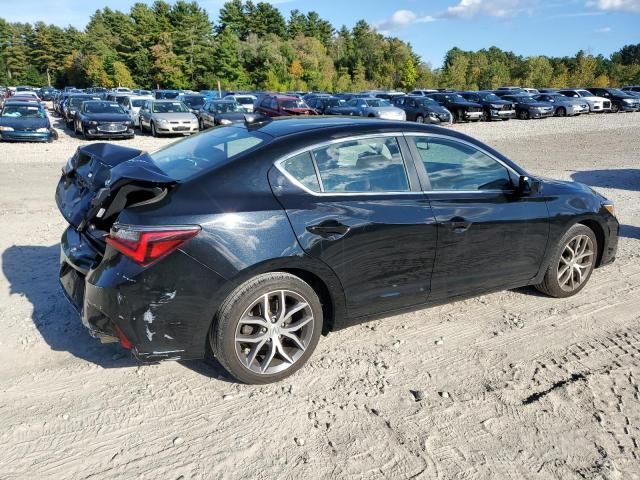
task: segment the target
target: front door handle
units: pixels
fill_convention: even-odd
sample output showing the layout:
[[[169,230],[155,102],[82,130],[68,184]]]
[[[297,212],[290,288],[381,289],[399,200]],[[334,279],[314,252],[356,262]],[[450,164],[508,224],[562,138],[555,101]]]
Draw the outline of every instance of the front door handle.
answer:
[[[310,233],[321,236],[321,237],[334,240],[339,238],[345,235],[350,229],[350,227],[339,222],[335,220],[326,220],[318,224],[309,226],[306,228]]]
[[[467,231],[470,227],[472,223],[468,221],[461,217],[453,217],[452,219],[445,223],[452,229],[454,233],[463,233]]]

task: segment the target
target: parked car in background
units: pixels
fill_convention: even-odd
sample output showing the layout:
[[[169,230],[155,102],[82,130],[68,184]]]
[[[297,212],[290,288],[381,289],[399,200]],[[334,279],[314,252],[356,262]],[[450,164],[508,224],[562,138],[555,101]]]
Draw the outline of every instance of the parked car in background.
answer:
[[[245,117],[248,113],[240,104],[232,100],[223,100],[213,100],[206,102],[203,108],[198,112],[199,126],[201,130],[220,125],[225,125],[245,121]]]
[[[607,98],[595,96],[587,90],[583,89],[562,89],[557,92],[570,98],[585,100],[584,101],[588,104],[590,113],[599,112],[611,111],[611,101]]]
[[[126,96],[126,100],[121,106],[130,117],[133,121],[135,126],[139,128],[140,126],[139,116],[139,112],[142,107],[146,101],[153,99],[154,98],[150,96],[134,95]]]
[[[415,96],[424,96],[428,95],[432,93],[436,93],[439,91],[436,89],[417,89],[409,92],[408,95]]]
[[[38,93],[39,97],[44,101],[52,101],[54,96],[57,92],[57,90],[52,87],[47,87],[40,89]]]
[[[542,93],[544,94],[534,95],[533,98],[539,101],[551,103],[554,107],[554,116],[574,116],[582,114],[589,114],[589,105],[584,99],[576,99],[572,97],[568,97],[560,93]]]
[[[541,93],[538,89],[534,88],[522,88],[526,93],[533,96],[533,95],[537,95]]]
[[[428,95],[428,97],[434,99],[441,105],[448,109],[452,114],[455,122],[473,121],[473,122],[481,120],[483,113],[483,108],[481,104],[474,102],[467,101],[461,94],[449,92],[450,93],[433,93]]]
[[[79,136],[85,139],[102,138],[112,139],[117,138],[133,138],[135,135],[135,125],[133,120],[119,103],[102,100],[91,100],[89,101],[84,101],[76,113],[74,120],[74,133]]]
[[[511,102],[515,105],[516,113],[516,117],[521,120],[546,118],[554,115],[555,109],[554,105],[550,103],[537,100],[531,96],[521,94],[519,95],[505,95],[502,98]]]
[[[154,137],[162,135],[175,134],[189,135],[195,133],[199,130],[198,119],[182,102],[174,100],[147,100],[141,108],[139,112],[139,122],[141,131],[149,130]]]
[[[594,95],[606,98],[611,101],[611,110],[613,113],[624,112],[632,112],[640,109],[640,101],[636,98],[621,90],[613,88],[600,88],[592,87],[586,89]]]
[[[615,261],[619,226],[612,203],[582,183],[536,178],[489,146],[456,131],[409,122],[324,117],[302,121],[292,118],[217,128],[150,153],[103,143],[81,146],[65,165],[55,195],[59,210],[69,225],[61,237],[59,278],[64,291],[93,335],[107,341],[117,341],[143,361],[203,359],[210,353],[237,380],[255,385],[282,380],[306,364],[323,333],[372,319],[499,290],[532,285],[545,294],[559,299],[576,295],[586,286],[594,269]]]
[[[313,96],[306,101],[309,106],[315,110],[318,114],[323,115],[333,115],[340,114],[337,108],[344,106],[347,102],[341,98],[328,95],[323,95],[321,96]]]
[[[302,115],[316,115],[316,112],[307,105],[302,99],[288,95],[265,95],[256,105],[254,109],[255,112],[267,116],[279,116]]]
[[[66,106],[64,112],[64,119],[66,124],[68,128],[72,128],[75,118],[76,114],[79,110],[83,102],[90,100],[100,100],[102,99],[98,96],[89,95],[85,94],[79,95],[72,95],[68,97]]]
[[[499,97],[494,93],[490,91],[468,91],[464,92],[459,92],[466,100],[482,105],[482,115],[481,119],[485,121],[502,120],[506,121],[515,117],[516,114],[514,105],[510,102]]]
[[[196,94],[183,94],[178,96],[178,100],[182,101],[189,109],[192,113],[196,114],[204,105],[206,101],[206,97],[204,95]]]
[[[621,87],[621,90],[628,93],[629,92],[640,92],[640,85],[629,85]]]
[[[43,106],[39,104],[31,102],[23,102],[15,100],[7,100],[0,111],[0,140],[7,141],[48,142],[57,138],[57,134],[52,127],[49,119]]]
[[[406,115],[404,110],[392,105],[389,101],[382,99],[370,97],[355,97],[346,102],[344,105],[332,108],[334,112],[340,115],[361,116],[371,118],[378,118],[390,120],[406,120]]]
[[[247,112],[252,113],[254,110],[254,104],[257,99],[257,97],[253,95],[247,94],[233,94],[231,95],[226,95],[222,100],[232,101],[237,103]]]
[[[555,93],[559,91],[559,89],[555,88],[539,88],[539,93]]]
[[[180,94],[180,90],[155,90],[153,93],[154,98],[158,100],[169,99],[177,99]]]
[[[433,99],[428,97],[416,95],[407,95],[394,98],[393,105],[401,109],[405,112],[406,120],[421,123],[437,124],[444,123],[451,123],[453,120],[452,114],[448,110]]]

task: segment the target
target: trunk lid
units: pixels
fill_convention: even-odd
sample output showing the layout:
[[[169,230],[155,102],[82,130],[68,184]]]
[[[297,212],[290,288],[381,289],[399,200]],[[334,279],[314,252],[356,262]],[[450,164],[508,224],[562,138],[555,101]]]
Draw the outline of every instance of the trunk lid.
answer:
[[[63,168],[62,175],[57,187],[55,198],[59,209],[63,216],[79,233],[91,225],[101,231],[108,231],[117,217],[118,213],[128,206],[141,203],[147,203],[163,198],[167,191],[177,181],[165,175],[147,153],[140,150],[104,143],[96,143],[80,147]]]

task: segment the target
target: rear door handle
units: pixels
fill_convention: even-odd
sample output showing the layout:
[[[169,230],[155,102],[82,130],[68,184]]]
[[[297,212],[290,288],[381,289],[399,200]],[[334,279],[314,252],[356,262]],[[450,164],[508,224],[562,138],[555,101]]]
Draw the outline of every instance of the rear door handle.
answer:
[[[329,239],[337,239],[345,235],[350,229],[350,227],[339,222],[335,220],[327,220],[320,223],[320,224],[308,226],[306,229],[311,233]]]

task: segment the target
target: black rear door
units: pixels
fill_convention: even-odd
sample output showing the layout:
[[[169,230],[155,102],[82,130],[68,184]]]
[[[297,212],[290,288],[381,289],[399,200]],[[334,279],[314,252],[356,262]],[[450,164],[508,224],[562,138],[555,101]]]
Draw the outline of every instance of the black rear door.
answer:
[[[344,290],[350,318],[354,318],[393,310],[407,306],[425,303],[429,295],[436,242],[436,226],[429,203],[421,191],[414,164],[410,161],[404,137],[386,136],[370,136],[338,141],[321,146],[280,161],[270,174],[270,180],[275,194],[284,207],[302,248],[310,255],[320,259],[330,266],[340,279]]]

